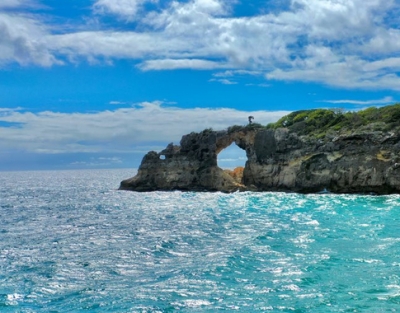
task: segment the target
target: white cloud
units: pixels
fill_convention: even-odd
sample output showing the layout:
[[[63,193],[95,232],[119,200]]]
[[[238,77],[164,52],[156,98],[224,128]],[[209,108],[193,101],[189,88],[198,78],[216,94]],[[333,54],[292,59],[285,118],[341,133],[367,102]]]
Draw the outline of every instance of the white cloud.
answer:
[[[225,85],[236,85],[237,83],[237,82],[224,78],[222,79],[211,79],[208,81],[213,82],[218,82]]]
[[[146,61],[139,65],[139,68],[146,71],[149,70],[164,70],[185,69],[199,69],[203,70],[220,68],[226,66],[220,63],[206,60],[192,59],[163,59],[161,60],[152,60]]]
[[[318,83],[347,88],[367,88],[400,90],[399,66],[400,42],[400,30],[391,25],[392,12],[400,8],[400,2],[393,0],[291,0],[291,5],[277,12],[245,17],[235,17],[233,7],[239,1],[205,0],[171,1],[141,0],[96,0],[93,7],[95,17],[100,16],[98,30],[84,29],[82,25],[75,32],[68,28],[61,32],[59,27],[46,23],[40,15],[26,14],[17,10],[24,4],[18,0],[4,0],[0,6],[0,65],[16,62],[22,65],[34,64],[42,66],[61,64],[61,59],[76,63],[83,59],[93,63],[100,60],[111,63],[115,59],[133,59],[142,70],[170,70],[186,68],[197,69],[226,69],[226,77],[243,73],[262,73],[267,80],[301,81]],[[101,17],[109,14],[120,18],[120,23],[112,28],[101,23]],[[150,2],[159,8],[150,12],[144,10]],[[12,7],[12,11],[5,10],[5,6]]]
[[[369,37],[366,42],[361,45],[352,47],[355,51],[360,50],[363,54],[367,55],[372,53],[377,55],[381,55],[385,56],[398,53],[400,48],[400,30],[391,28],[378,27],[374,31],[374,35]]]
[[[388,96],[381,99],[364,101],[365,100],[323,100],[322,102],[330,103],[335,104],[347,104],[364,105],[387,104],[397,102],[390,96]]]
[[[164,107],[158,102],[146,102],[134,107],[117,109],[112,111],[103,111],[95,113],[60,113],[48,111],[36,113],[30,112],[10,112],[5,116],[0,116],[0,121],[19,123],[20,127],[16,128],[0,127],[0,150],[6,151],[11,149],[42,153],[105,152],[111,153],[116,152],[127,152],[140,149],[143,145],[147,146],[149,142],[173,142],[178,143],[182,135],[195,131],[200,131],[206,128],[223,129],[235,124],[247,125],[247,116],[252,115],[256,117],[258,123],[265,124],[275,121],[289,112],[285,111],[256,111],[248,112],[225,108],[215,109],[202,108],[186,109],[175,107]]]
[[[396,73],[398,65],[394,66],[394,61],[388,62],[386,60],[369,62],[353,56],[340,58],[330,55],[326,55],[325,61],[319,61],[322,59],[317,56],[310,56],[310,58],[303,60],[297,62],[297,68],[293,67],[288,69],[276,69],[266,74],[266,78],[271,79],[288,81],[321,82],[327,85],[348,89],[360,88],[363,89],[385,89],[400,90],[400,78]]]
[[[288,16],[289,19],[294,19],[307,30],[307,34],[314,39],[329,40],[329,41],[336,40],[340,42],[348,40],[356,40],[375,33],[377,26],[381,24],[387,10],[391,10],[395,2],[391,0],[386,1],[378,0],[292,0],[292,6],[298,5],[299,9],[292,11],[292,16]]]
[[[11,113],[14,112],[23,110],[23,108],[21,107],[18,107],[14,108],[0,108],[0,112],[2,115],[6,115]]]
[[[141,10],[143,5],[147,3],[154,3],[158,0],[98,0],[94,5],[95,12],[99,14],[105,14],[110,13],[119,16],[123,17],[124,19],[131,20],[135,19],[137,15]]]
[[[0,3],[0,9],[3,8],[10,8],[19,7],[24,3],[20,0],[2,0]]]
[[[123,163],[122,159],[119,157],[93,157],[88,161],[78,161],[72,162],[68,165],[77,166],[87,166],[91,167],[108,166],[115,166],[115,165]]]
[[[257,76],[262,75],[262,72],[258,71],[240,70],[226,70],[226,71],[214,73],[213,76],[216,77],[230,77],[242,75],[246,75]]]
[[[220,159],[217,161],[226,162],[234,162],[238,161],[239,158],[226,158],[224,159]]]
[[[272,86],[270,84],[260,83],[262,84],[258,84],[248,83],[250,84],[246,84],[246,86],[255,86],[257,87],[268,88]]]
[[[390,69],[398,71],[400,70],[400,58],[398,57],[389,57],[391,58],[386,58],[368,63],[364,66],[364,70],[368,72],[379,71],[387,69]],[[400,36],[399,39],[400,41]]]
[[[45,26],[30,16],[12,13],[2,13],[0,10],[0,65],[15,62],[19,63],[21,65],[37,64],[43,66],[50,66],[54,64],[61,64],[50,51],[46,43],[46,38],[48,31]]]
[[[128,104],[126,102],[122,101],[110,101],[109,104],[114,105],[123,105]]]

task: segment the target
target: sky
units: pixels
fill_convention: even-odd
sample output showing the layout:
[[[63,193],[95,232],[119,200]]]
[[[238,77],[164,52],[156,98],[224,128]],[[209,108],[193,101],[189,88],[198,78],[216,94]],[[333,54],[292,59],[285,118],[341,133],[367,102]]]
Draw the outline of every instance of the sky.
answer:
[[[367,107],[393,104],[400,100],[400,0],[67,0],[0,0],[0,171],[19,170],[42,170],[96,168],[137,168],[144,154],[150,150],[161,151],[169,143],[179,144],[182,135],[207,128],[218,130],[234,125],[246,125],[248,115],[255,116],[254,122],[266,125],[295,110],[322,108],[340,108],[346,110],[359,110]],[[232,148],[220,153],[219,164],[224,167],[233,167],[246,160],[242,150]]]

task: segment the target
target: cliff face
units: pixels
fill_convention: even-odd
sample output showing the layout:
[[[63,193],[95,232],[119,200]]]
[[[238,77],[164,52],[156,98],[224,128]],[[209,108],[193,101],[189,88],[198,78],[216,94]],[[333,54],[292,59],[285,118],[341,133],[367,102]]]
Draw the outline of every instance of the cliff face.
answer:
[[[377,131],[363,132],[356,134],[340,135],[336,137],[319,139],[308,136],[300,136],[286,128],[269,129],[261,128],[239,127],[235,130],[227,131],[214,131],[208,130],[183,136],[179,146],[171,145],[159,153],[150,152],[144,157],[136,176],[121,182],[120,189],[138,191],[171,190],[198,191],[222,191],[227,192],[251,190],[256,191],[286,191],[306,193],[319,192],[325,190],[337,193],[366,193],[387,194],[400,192],[400,133]],[[234,142],[246,152],[247,160],[243,173],[242,181],[238,182],[232,175],[217,166],[217,154]]]

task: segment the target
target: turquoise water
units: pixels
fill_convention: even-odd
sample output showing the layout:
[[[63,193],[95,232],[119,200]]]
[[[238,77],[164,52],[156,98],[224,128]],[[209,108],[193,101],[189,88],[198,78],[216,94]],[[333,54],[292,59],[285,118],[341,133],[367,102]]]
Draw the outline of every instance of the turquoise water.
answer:
[[[141,193],[117,191],[119,181],[134,174],[128,170],[17,172],[0,173],[0,312],[280,312],[400,312],[400,196],[377,197],[350,195],[306,195],[275,193],[236,193],[232,194],[167,192]]]

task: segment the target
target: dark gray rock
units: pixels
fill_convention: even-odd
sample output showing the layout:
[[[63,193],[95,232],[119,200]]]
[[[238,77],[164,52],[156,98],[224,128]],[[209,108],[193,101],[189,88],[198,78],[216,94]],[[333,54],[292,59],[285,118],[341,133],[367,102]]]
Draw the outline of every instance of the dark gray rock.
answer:
[[[400,192],[400,134],[380,131],[356,133],[319,139],[308,136],[301,137],[285,128],[271,129],[238,127],[232,131],[218,131],[206,130],[200,133],[193,133],[183,136],[179,147],[169,143],[166,149],[158,153],[152,151],[145,155],[136,176],[121,183],[120,189],[138,191],[169,190],[202,191],[219,191],[228,192],[249,190],[254,191],[281,191],[311,193],[326,190],[337,193],[364,193],[387,194]],[[247,159],[241,183],[237,181],[225,171],[217,166],[217,154],[234,142],[246,152]]]

